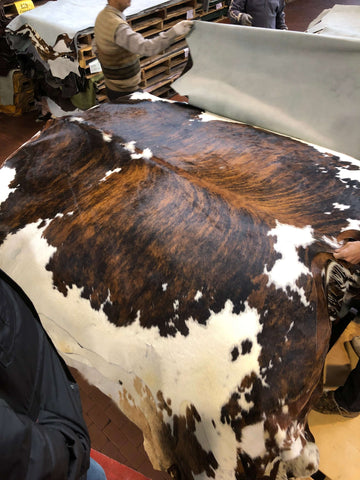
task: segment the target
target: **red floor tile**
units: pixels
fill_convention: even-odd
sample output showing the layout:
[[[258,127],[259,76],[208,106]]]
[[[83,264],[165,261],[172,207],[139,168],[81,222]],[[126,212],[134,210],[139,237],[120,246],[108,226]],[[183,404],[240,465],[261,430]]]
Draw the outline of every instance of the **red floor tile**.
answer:
[[[92,450],[91,453],[91,457],[102,466],[106,474],[107,480],[150,480],[141,474],[121,464],[99,452]]]

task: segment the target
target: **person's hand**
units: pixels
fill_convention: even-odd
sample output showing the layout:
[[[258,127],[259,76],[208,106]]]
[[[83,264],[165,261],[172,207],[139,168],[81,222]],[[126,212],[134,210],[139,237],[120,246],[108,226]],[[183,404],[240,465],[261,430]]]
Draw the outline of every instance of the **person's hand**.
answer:
[[[335,253],[333,254],[336,259],[342,259],[350,263],[355,264],[360,264],[360,241],[350,241],[345,244],[339,248],[335,250]]]
[[[247,26],[251,26],[252,25],[253,17],[249,14],[245,13],[241,13],[240,19],[239,20],[241,25]]]
[[[184,36],[188,35],[194,24],[194,22],[189,20],[185,20],[181,21],[174,26],[173,29],[177,36]]]

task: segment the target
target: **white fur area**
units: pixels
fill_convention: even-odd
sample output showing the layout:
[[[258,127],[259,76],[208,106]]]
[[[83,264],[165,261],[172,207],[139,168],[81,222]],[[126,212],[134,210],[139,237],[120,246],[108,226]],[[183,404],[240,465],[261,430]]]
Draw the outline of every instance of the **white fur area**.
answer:
[[[141,316],[147,313],[139,311],[137,320],[127,327],[117,327],[109,322],[103,310],[96,311],[92,309],[88,300],[81,297],[82,290],[74,286],[69,289],[66,297],[52,286],[52,273],[45,268],[49,260],[56,250],[43,238],[43,230],[54,220],[46,220],[46,227],[39,228],[40,220],[8,236],[0,248],[0,260],[2,267],[24,290],[33,302],[44,326],[69,365],[74,361],[90,382],[95,384],[118,404],[120,397],[126,396],[132,407],[140,411],[149,396],[156,399],[158,392],[171,401],[172,414],[184,416],[189,405],[194,405],[201,416],[201,421],[196,423],[196,438],[204,450],[212,451],[219,464],[216,474],[216,480],[227,480],[236,467],[238,444],[231,426],[220,421],[221,409],[245,377],[255,374],[266,385],[258,364],[262,346],[257,341],[262,328],[258,311],[246,304],[243,312],[234,313],[232,303],[229,299],[219,313],[209,311],[209,318],[206,325],[201,325],[190,317],[186,322],[190,333],[185,337],[180,334],[170,338],[161,337],[157,327],[145,329],[140,324]],[[254,455],[263,453],[263,440],[258,444],[252,445],[253,432],[262,429],[261,424],[246,429],[242,448]],[[249,340],[253,346],[250,352],[244,355],[244,360],[232,361],[231,352],[235,346],[240,346],[244,340]],[[239,402],[242,408],[248,410],[253,406],[243,395]],[[173,427],[172,418],[164,413],[163,421]],[[140,392],[136,385],[140,381],[143,386]],[[164,284],[165,279],[159,279],[160,287]]]
[[[104,177],[102,179],[101,178],[99,182],[103,182],[107,180],[112,174],[118,173],[122,170],[119,166],[119,168],[116,168],[110,171],[108,171],[106,172]]]
[[[263,458],[266,451],[264,421],[243,428],[241,443],[237,442],[231,426],[220,421],[221,409],[244,378],[254,373],[262,381],[263,387],[267,387],[265,374],[260,371],[259,360],[262,348],[257,339],[262,327],[258,311],[245,303],[245,310],[239,314],[233,313],[233,304],[229,299],[220,313],[211,312],[206,325],[200,325],[190,317],[187,321],[189,335],[185,337],[179,334],[168,338],[161,337],[157,326],[147,329],[141,328],[140,321],[143,312],[139,311],[135,322],[126,327],[117,327],[109,322],[103,310],[96,311],[92,309],[88,300],[81,297],[82,290],[75,287],[69,289],[66,297],[52,286],[52,273],[45,268],[56,249],[47,243],[42,233],[53,220],[47,220],[42,228],[40,220],[8,236],[0,248],[0,259],[2,267],[24,290],[33,302],[44,326],[68,364],[82,372],[89,382],[96,385],[119,405],[121,398],[126,400],[131,411],[139,412],[161,392],[164,398],[171,400],[172,415],[185,416],[187,407],[193,404],[201,416],[201,421],[196,422],[196,438],[204,450],[212,451],[220,467],[215,472],[215,480],[227,480],[233,476],[237,461],[237,453],[239,448],[253,459]],[[316,447],[301,452],[302,425],[294,425],[291,430],[294,434],[289,438],[288,431],[278,430],[277,443],[281,451],[286,439],[291,445],[282,458],[300,473],[316,456]],[[231,351],[246,339],[252,342],[251,352],[232,362]],[[239,396],[238,403],[244,411],[250,411],[254,405],[246,399],[246,392],[251,394],[252,386]],[[173,418],[164,412],[162,421],[173,428]],[[164,280],[159,278],[161,292],[167,290]],[[206,474],[196,475],[196,480],[206,480]],[[158,413],[154,413],[154,419],[148,418],[148,422],[157,421]],[[147,438],[148,447],[156,443]],[[173,304],[177,305],[178,299],[174,298]],[[112,300],[109,290],[108,301]]]
[[[292,225],[282,224],[276,220],[276,227],[269,231],[268,235],[276,238],[274,249],[281,254],[281,258],[276,261],[271,270],[267,270],[267,265],[265,265],[264,273],[269,276],[268,285],[274,284],[276,288],[281,289],[287,294],[287,288],[289,287],[291,291],[299,293],[302,303],[306,306],[310,305],[305,295],[304,289],[297,286],[296,281],[303,275],[311,275],[309,269],[301,262],[296,249],[301,246],[305,247],[309,245],[314,241],[313,234],[313,230],[311,226],[307,226],[303,228],[298,228]]]
[[[347,219],[348,223],[347,226],[341,229],[342,232],[348,230],[352,230],[352,229],[356,230],[360,230],[360,221],[359,219],[355,219],[349,218]]]
[[[333,155],[339,158],[340,162],[344,162],[344,165],[337,167],[338,173],[338,178],[345,183],[348,183],[348,180],[356,181],[360,183],[360,160],[345,154],[338,152],[316,145],[311,144],[314,148],[322,153],[326,156]],[[350,164],[351,166],[347,165]]]
[[[317,471],[319,466],[319,452],[318,448],[315,443],[311,442],[307,442],[299,456],[289,461],[285,462],[287,472],[292,474],[293,477],[307,477],[311,475]]]
[[[278,429],[275,438],[277,444],[281,452],[281,456],[282,460],[286,462],[298,457],[300,455],[303,448],[303,444],[305,443],[304,430],[304,425],[296,420],[291,423],[287,429],[281,429],[278,424]]]
[[[130,95],[130,99],[133,100],[149,100],[155,102],[161,101],[169,103],[174,103],[173,101],[169,101],[169,100],[158,97],[151,94],[147,92],[135,92]]]
[[[251,458],[262,457],[266,452],[265,440],[264,433],[264,421],[255,424],[244,427],[242,431],[241,438],[241,447]]]
[[[15,169],[4,166],[1,173],[0,178],[0,213],[1,211],[1,203],[5,201],[11,193],[15,191],[15,189],[13,189],[9,188],[10,183],[12,182],[15,177],[16,173]]]

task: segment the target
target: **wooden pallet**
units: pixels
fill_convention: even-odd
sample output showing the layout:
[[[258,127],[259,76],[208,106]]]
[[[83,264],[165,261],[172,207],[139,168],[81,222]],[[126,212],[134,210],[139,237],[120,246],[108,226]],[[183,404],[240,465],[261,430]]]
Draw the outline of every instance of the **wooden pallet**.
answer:
[[[92,61],[96,60],[97,56],[96,55],[93,47],[94,43],[94,30],[81,34],[79,34],[76,39],[76,43],[77,57],[80,67],[87,71],[89,65]],[[87,75],[91,72],[86,72]]]
[[[152,85],[148,87],[144,88],[144,91],[163,98],[168,98],[175,93],[171,89],[171,84],[182,74],[182,69],[177,70],[179,71],[173,73],[170,77],[164,77],[161,79],[159,78],[157,82]]]
[[[2,16],[9,22],[18,15],[15,5],[14,6],[13,2],[9,4],[0,4],[0,8]]]
[[[35,109],[35,104],[34,93],[33,88],[29,90],[18,93],[14,93],[14,97],[13,104],[9,105],[0,105],[0,112],[11,115],[18,116]]]
[[[195,18],[195,11],[198,5],[197,0],[184,0],[180,1],[178,0],[162,7],[158,7],[127,18],[127,21],[132,28],[134,30],[140,33],[145,37],[149,37],[170,28],[179,21],[186,19],[191,19]]]
[[[108,100],[105,83],[104,79],[101,80],[95,83],[95,87],[96,99],[97,103],[102,103]]]
[[[191,8],[190,8],[186,7],[180,8],[175,11],[164,20],[164,30],[170,29],[172,27],[182,20],[193,20],[196,18],[196,14],[195,9]]]
[[[104,103],[109,101],[107,100],[109,100],[107,96],[106,91],[103,92],[98,94],[96,94],[96,100],[97,104],[99,104]]]
[[[143,90],[158,96],[168,96],[167,93],[170,89],[173,82],[181,75],[186,64],[186,62],[184,63],[172,68],[169,74],[160,74],[155,76],[151,78],[151,80],[148,85],[144,86]]]
[[[94,31],[92,28],[90,31],[86,31],[86,33],[81,33],[76,36],[77,45],[79,48],[83,46],[88,46],[93,44],[94,36]]]
[[[140,59],[141,69],[165,56],[170,55],[181,50],[189,50],[187,44],[186,40],[183,38],[179,38],[178,40],[171,45],[169,47],[158,54],[150,57],[141,57]]]
[[[78,61],[81,68],[86,69],[91,61],[95,60],[97,58],[95,54],[91,45],[89,46],[85,46],[79,49],[78,52]]]
[[[202,21],[206,21],[214,23],[218,23],[228,18],[228,9],[229,8],[226,7],[222,8],[222,9],[205,14],[200,18]]]
[[[154,28],[164,31],[170,28],[180,21],[186,19],[196,19],[208,21],[219,22],[225,19],[227,15],[229,0],[225,0],[221,2],[215,0],[209,2],[209,10],[203,11],[203,2],[200,0],[184,0],[182,1],[174,1],[162,7],[143,12],[143,13],[127,20],[134,30],[138,31],[144,35],[151,36]],[[142,88],[146,91],[155,95],[167,97],[171,89],[171,85],[175,79],[180,76],[186,64],[188,55],[188,49],[186,41],[184,37],[177,39],[177,42],[159,54],[152,57],[141,57]]]
[[[145,13],[128,20],[128,22],[132,29],[137,32],[142,34],[145,38],[150,37],[159,33],[163,30],[163,23],[165,14],[164,10],[160,10],[153,13]]]
[[[19,70],[15,70],[13,73],[13,89],[15,94],[20,93],[24,91],[28,92],[29,91],[33,91],[34,88],[33,81],[27,77]]]
[[[167,19],[180,16],[186,12],[193,10],[196,10],[198,4],[197,0],[186,0],[182,1],[178,1],[172,4],[165,7],[166,11],[166,17]]]
[[[82,74],[87,77],[91,76],[93,74],[100,72],[101,68],[96,56],[94,48],[94,30],[92,29],[85,32],[87,33],[79,34],[76,38],[76,44],[77,58],[80,68],[83,68]],[[92,69],[91,62],[97,62],[97,68]]]
[[[27,77],[19,70],[15,70],[12,77],[13,89],[13,103],[8,105],[4,105],[0,104],[0,112],[13,115],[21,115],[21,114],[29,111],[34,110],[35,106],[34,89],[33,81]]]
[[[158,59],[143,65],[141,69],[142,78],[142,82],[141,86],[144,88],[152,85],[158,82],[158,79],[171,76],[174,70],[180,66],[182,70],[187,63],[188,53],[188,48],[181,48],[183,49],[172,51],[171,53],[158,57]]]
[[[197,16],[199,20],[206,21],[217,22],[226,18],[227,18],[228,8],[229,1],[216,1],[214,2],[210,2],[209,7],[206,11],[201,8],[201,9],[197,11]]]
[[[34,8],[36,0],[27,0],[23,2],[5,0],[4,2],[0,3],[0,7],[2,11],[4,17],[10,21],[18,15]]]

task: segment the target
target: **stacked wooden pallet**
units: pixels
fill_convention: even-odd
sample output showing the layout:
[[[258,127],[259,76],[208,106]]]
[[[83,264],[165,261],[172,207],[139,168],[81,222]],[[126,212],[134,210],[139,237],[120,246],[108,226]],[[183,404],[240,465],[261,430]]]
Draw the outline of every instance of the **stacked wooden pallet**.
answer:
[[[208,9],[204,10],[203,8],[200,8],[197,13],[197,18],[204,21],[221,22],[228,18],[227,17],[228,8],[230,1],[222,1],[214,0],[209,2]]]
[[[0,104],[0,112],[12,115],[17,116],[30,111],[34,110],[35,106],[34,89],[33,82],[22,74],[21,70],[16,70],[12,73],[13,93],[14,91],[12,104],[4,105]]]
[[[129,17],[127,20],[132,29],[140,33],[145,37],[150,37],[170,28],[180,21],[183,20],[195,19],[195,12],[199,5],[197,0],[176,0],[172,2],[169,2],[163,6],[155,7],[153,8]]]
[[[26,0],[22,1],[6,0],[0,0],[0,73],[2,77],[8,77],[13,90],[13,103],[6,105],[0,104],[0,112],[12,115],[20,115],[25,112],[32,111],[35,107],[34,90],[34,86],[32,81],[22,74],[19,68],[18,62],[15,54],[8,45],[5,36],[5,30],[7,25],[14,17],[23,12],[32,9],[36,6],[37,0]]]
[[[158,96],[168,96],[171,84],[182,72],[187,62],[188,56],[188,49],[184,41],[176,43],[178,44],[172,46],[161,55],[147,59],[143,59],[141,63],[142,83],[141,85],[144,90]]]
[[[229,1],[210,1],[207,9],[203,9],[203,2],[196,0],[187,0],[181,1],[177,0],[154,11],[147,11],[127,20],[134,30],[139,32],[145,37],[150,37],[170,28],[180,21],[187,20],[221,21],[226,17]],[[184,38],[179,38],[178,41],[166,50],[158,55],[141,59],[142,77],[142,82],[141,87],[148,92],[161,97],[168,97],[174,93],[171,89],[171,83],[181,75],[188,60],[188,55],[189,51],[186,42]]]
[[[14,0],[0,0],[0,18],[2,22],[7,24],[16,17],[16,16],[34,8],[46,2],[46,0],[20,0],[22,1]]]
[[[107,100],[106,89],[103,76],[98,74],[102,72],[101,67],[94,50],[94,37],[93,28],[85,33],[77,35],[76,40],[76,46],[78,54],[78,58],[81,74],[86,78],[88,82],[93,82],[95,90],[96,102],[98,104],[102,103]]]
[[[23,13],[23,12],[34,8],[36,0],[26,0],[22,1],[10,0],[1,0],[0,7],[1,15],[6,19],[8,23],[15,17],[19,14]]]

